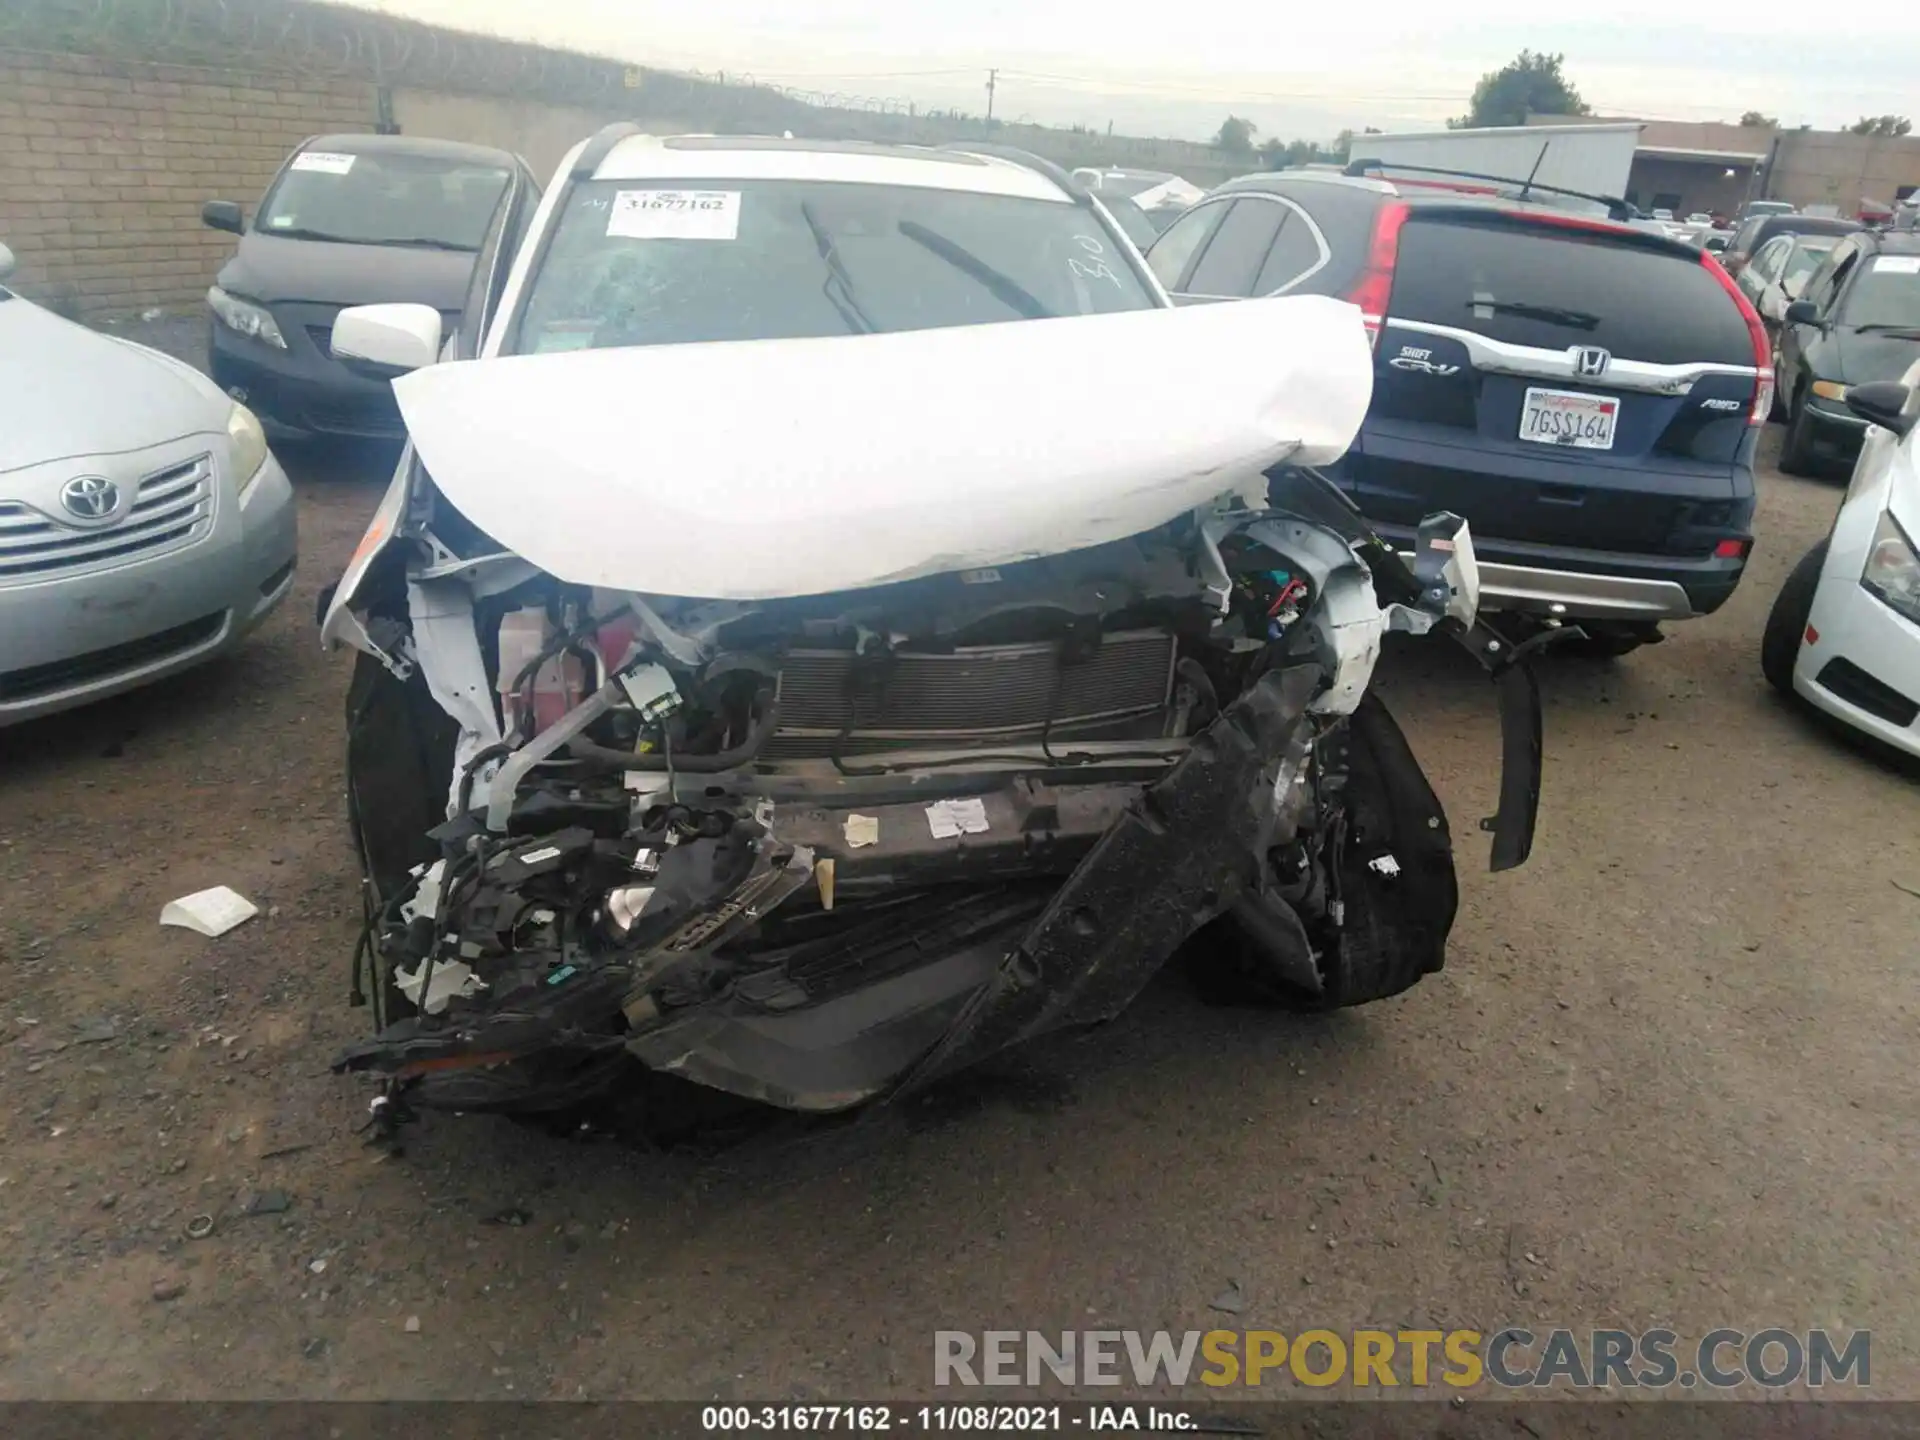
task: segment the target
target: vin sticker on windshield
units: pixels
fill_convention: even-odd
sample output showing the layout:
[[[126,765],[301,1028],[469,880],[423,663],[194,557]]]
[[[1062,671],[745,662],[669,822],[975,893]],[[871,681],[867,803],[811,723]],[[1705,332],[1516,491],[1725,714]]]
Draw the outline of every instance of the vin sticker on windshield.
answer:
[[[651,189],[618,191],[610,211],[606,233],[610,237],[646,239],[736,240],[738,233],[741,192]]]
[[[318,172],[336,175],[346,175],[351,171],[356,157],[352,154],[328,152],[304,152],[293,159],[290,168],[296,171]]]

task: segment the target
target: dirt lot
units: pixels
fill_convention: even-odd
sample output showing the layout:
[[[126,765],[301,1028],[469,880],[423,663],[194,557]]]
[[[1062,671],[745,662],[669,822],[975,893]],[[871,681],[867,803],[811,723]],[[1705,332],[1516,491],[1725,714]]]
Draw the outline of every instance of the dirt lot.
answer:
[[[1785,567],[1827,526],[1838,487],[1767,476],[1753,570],[1729,609],[1621,662],[1548,666],[1548,772],[1539,844],[1527,868],[1490,878],[1472,819],[1492,809],[1496,726],[1484,682],[1448,653],[1395,656],[1385,686],[1463,836],[1463,907],[1447,970],[1397,1002],[1317,1021],[1205,1007],[1171,974],[1105,1032],[1039,1045],[905,1108],[830,1127],[774,1127],[660,1154],[623,1142],[549,1138],[498,1120],[436,1118],[414,1130],[406,1157],[387,1160],[355,1137],[371,1090],[327,1074],[328,1056],[367,1021],[345,1004],[357,906],[339,788],[344,661],[316,649],[313,599],[349,553],[385,475],[363,455],[298,456],[304,560],[294,599],[230,664],[0,738],[0,1331],[0,1397],[713,1397],[925,1395],[936,1328],[1477,1326],[1872,1327],[1876,1393],[1920,1397],[1920,1202],[1912,1183],[1916,933],[1920,885],[1920,781],[1851,749],[1770,695],[1756,669],[1762,617]],[[216,942],[155,925],[164,900],[218,882],[255,898],[262,917]],[[1245,1309],[1227,1318],[1208,1303],[1237,1281]]]

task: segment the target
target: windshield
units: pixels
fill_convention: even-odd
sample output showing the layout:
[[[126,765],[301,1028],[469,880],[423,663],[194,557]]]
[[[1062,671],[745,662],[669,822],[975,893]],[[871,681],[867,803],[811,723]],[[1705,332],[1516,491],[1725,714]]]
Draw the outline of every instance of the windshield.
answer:
[[[1920,255],[1902,256],[1881,255],[1872,259],[1871,268],[1854,283],[1845,302],[1844,323],[1855,327],[1920,328]]]
[[[1823,263],[1827,255],[1838,242],[1833,238],[1803,238],[1790,246],[1781,280],[1784,287],[1797,290],[1807,277]]]
[[[309,151],[297,154],[261,206],[254,227],[269,234],[363,244],[405,244],[465,251],[479,250],[509,177],[507,169],[394,152],[355,154]]]
[[[1031,318],[1151,309],[1155,301],[1094,216],[1082,206],[1023,198],[866,184],[776,180],[715,181],[671,190],[632,180],[584,182],[570,193],[506,350],[519,353],[677,343],[904,331]]]

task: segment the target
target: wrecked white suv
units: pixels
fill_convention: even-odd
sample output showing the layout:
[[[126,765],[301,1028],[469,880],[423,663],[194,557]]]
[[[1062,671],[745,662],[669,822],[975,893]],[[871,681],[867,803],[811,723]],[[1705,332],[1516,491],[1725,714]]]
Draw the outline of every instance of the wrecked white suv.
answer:
[[[393,373],[410,449],[323,618],[324,638],[361,651],[348,705],[348,786],[368,897],[354,990],[370,961],[376,1032],[335,1064],[390,1077],[379,1106],[534,1112],[564,1108],[664,1073],[780,1106],[824,1112],[902,1093],[1020,1040],[1112,1018],[1183,944],[1214,981],[1266,1000],[1329,1008],[1393,995],[1440,967],[1457,900],[1448,823],[1399,730],[1367,687],[1386,632],[1443,633],[1466,645],[1498,679],[1506,765],[1492,863],[1518,865],[1530,847],[1541,765],[1539,703],[1526,665],[1476,619],[1477,576],[1465,524],[1434,516],[1409,567],[1310,468],[1343,452],[1368,405],[1371,362],[1359,312],[1323,297],[1174,310],[1107,212],[1064,174],[1028,157],[769,140],[646,137],[617,126],[574,151],[536,213],[490,238],[464,334],[443,340],[431,309],[376,305],[338,317],[334,352]]]

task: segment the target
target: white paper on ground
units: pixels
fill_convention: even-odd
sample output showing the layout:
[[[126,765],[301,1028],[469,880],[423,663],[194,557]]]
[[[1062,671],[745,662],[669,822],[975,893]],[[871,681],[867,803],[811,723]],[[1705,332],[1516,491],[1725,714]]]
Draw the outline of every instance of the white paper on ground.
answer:
[[[898,334],[641,347],[439,363],[393,384],[417,451],[442,492],[482,531],[565,582],[662,595],[747,599],[827,593],[951,571],[978,570],[1127,538],[1228,493],[1264,494],[1263,470],[1282,460],[1324,465],[1348,447],[1370,401],[1373,362],[1357,308],[1327,297],[1289,297],[1110,315],[989,324]]]
[[[707,191],[648,189],[617,191],[610,211],[606,235],[618,238],[663,238],[720,240],[737,239],[742,194],[737,191]]]
[[[851,812],[847,817],[843,826],[844,837],[848,847],[856,849],[877,844],[879,840],[879,818]]]
[[[159,918],[160,925],[186,928],[209,937],[219,937],[258,914],[257,907],[229,887],[217,886],[188,895],[165,904]]]
[[[317,172],[338,175],[347,175],[352,169],[356,156],[352,154],[308,151],[296,156],[289,167],[294,171]]]
[[[937,839],[953,838],[963,834],[988,833],[989,827],[983,800],[977,798],[941,800],[925,808],[933,837]]]

